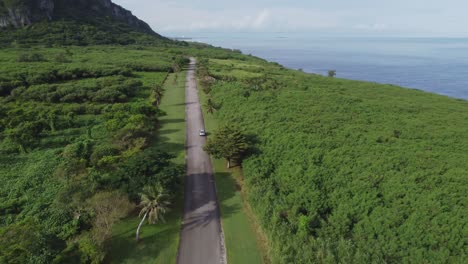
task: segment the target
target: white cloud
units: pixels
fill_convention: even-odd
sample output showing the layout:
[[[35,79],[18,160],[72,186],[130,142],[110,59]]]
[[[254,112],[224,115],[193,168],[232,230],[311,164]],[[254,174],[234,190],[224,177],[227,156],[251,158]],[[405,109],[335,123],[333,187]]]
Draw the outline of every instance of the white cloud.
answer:
[[[231,30],[254,31],[300,30],[329,28],[337,25],[337,14],[318,10],[294,8],[281,8],[277,7],[269,8],[248,8],[241,6],[237,8],[228,8],[224,10],[213,11],[202,7],[196,8],[172,1],[162,0],[145,1],[144,9],[141,7],[143,0],[136,0],[132,1],[126,0],[117,0],[116,2],[133,11],[133,13],[150,24],[155,31],[161,32],[186,31],[219,30],[226,31]]]
[[[453,32],[468,33],[465,25],[468,19],[464,11],[468,5],[466,0],[447,0],[453,4],[446,3],[439,0],[400,0],[386,1],[358,0],[352,1],[346,0],[324,1],[296,0],[292,1],[280,0],[238,0],[234,1],[204,0],[114,0],[151,25],[155,31],[164,33],[208,30],[217,31],[229,31],[233,30],[248,31],[329,31],[335,32],[406,33],[417,32],[422,33],[443,34]]]
[[[171,11],[179,14],[176,20],[163,14],[156,16],[159,20],[151,23],[157,30],[166,31],[180,31],[189,30],[193,31],[200,30],[235,30],[258,31],[300,30],[319,29],[326,29],[335,27],[339,24],[335,14],[324,12],[319,12],[314,10],[287,8],[276,8],[257,10],[247,10],[239,9],[213,13],[200,10],[187,10],[183,8],[178,8]],[[159,21],[165,21],[164,25]]]
[[[272,13],[274,17],[274,21],[271,25],[277,30],[310,30],[337,28],[340,23],[339,12],[321,11],[312,9],[286,8],[277,8],[273,9]]]
[[[227,30],[231,29],[240,30],[260,30],[266,28],[271,18],[270,11],[266,9],[250,14],[239,10],[237,11],[224,12],[216,14],[209,13],[199,10],[195,11],[193,10],[189,11],[182,9],[178,9],[176,12],[183,15],[177,20],[160,27],[160,30],[164,31],[191,30]]]
[[[266,25],[267,22],[270,17],[270,13],[269,11],[265,9],[266,10],[261,11],[253,21],[251,26],[254,28],[261,28]]]
[[[359,24],[355,26],[356,29],[363,30],[380,31],[382,31],[388,29],[389,27],[388,25],[384,24],[374,23],[376,24]]]

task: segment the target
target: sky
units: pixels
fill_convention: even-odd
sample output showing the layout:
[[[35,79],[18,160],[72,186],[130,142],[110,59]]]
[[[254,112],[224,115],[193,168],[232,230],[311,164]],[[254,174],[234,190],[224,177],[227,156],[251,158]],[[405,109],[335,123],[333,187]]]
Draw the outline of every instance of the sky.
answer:
[[[371,35],[440,36],[468,37],[468,16],[466,12],[468,8],[468,0],[314,0],[237,0],[233,1],[213,0],[112,0],[117,4],[121,5],[146,22],[157,32],[168,35],[175,34],[189,34],[195,32],[318,32],[330,34]]]

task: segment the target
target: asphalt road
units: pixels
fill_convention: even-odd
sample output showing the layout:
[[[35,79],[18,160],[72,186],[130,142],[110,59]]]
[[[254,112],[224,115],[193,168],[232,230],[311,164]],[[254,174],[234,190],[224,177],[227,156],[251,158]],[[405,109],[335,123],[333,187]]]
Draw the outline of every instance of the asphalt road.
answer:
[[[216,193],[216,189],[211,161],[209,155],[202,150],[206,140],[205,137],[199,136],[199,130],[204,128],[204,122],[197,91],[197,86],[195,78],[195,71],[196,61],[192,57],[189,67],[186,84],[186,120],[187,124],[186,131],[186,170],[184,208],[183,224],[180,239],[179,251],[177,261],[178,264],[211,264],[226,263],[226,258],[224,242],[224,238],[220,222],[220,212]]]

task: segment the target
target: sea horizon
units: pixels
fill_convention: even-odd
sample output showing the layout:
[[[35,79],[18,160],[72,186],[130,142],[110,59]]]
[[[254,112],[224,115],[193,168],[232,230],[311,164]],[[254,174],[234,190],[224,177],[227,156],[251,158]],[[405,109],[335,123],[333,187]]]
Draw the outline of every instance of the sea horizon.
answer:
[[[318,35],[285,32],[265,33],[239,32],[231,33],[206,32],[202,33],[184,33],[171,34],[172,37],[194,42],[199,42],[230,49],[235,49],[270,61],[279,63],[289,68],[301,70],[311,73],[326,75],[329,70],[336,70],[338,78],[373,82],[401,86],[407,88],[421,90],[460,99],[468,100],[468,78],[465,77],[468,72],[468,37],[390,36],[352,36]]]

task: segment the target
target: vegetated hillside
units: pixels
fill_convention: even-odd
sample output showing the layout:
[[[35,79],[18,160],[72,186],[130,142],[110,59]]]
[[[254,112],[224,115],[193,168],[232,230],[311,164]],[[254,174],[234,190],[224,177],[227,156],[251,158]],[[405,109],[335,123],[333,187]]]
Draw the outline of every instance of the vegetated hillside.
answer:
[[[129,11],[120,6],[115,4],[110,0],[0,0],[0,28],[11,27],[19,28],[31,25],[31,24],[43,21],[54,21],[63,19],[76,21],[86,19],[94,19],[100,17],[106,17],[125,24],[134,30],[145,33],[157,35],[145,22],[140,20]]]
[[[48,47],[70,45],[78,46],[95,45],[128,45],[135,44],[139,45],[156,44],[158,45],[166,43],[176,45],[169,40],[161,37],[147,34],[136,31],[126,25],[107,18],[97,18],[95,19],[82,21],[78,22],[69,20],[46,22],[39,22],[27,27],[19,29],[0,29],[0,47],[24,47],[39,46]]]
[[[164,81],[168,73],[182,68],[188,61],[167,49],[154,47],[141,48],[99,46],[82,48],[1,49],[0,54],[0,86],[2,90],[0,97],[0,201],[0,263],[99,263],[106,255],[106,242],[110,237],[113,224],[131,213],[139,200],[139,195],[145,186],[160,185],[173,196],[176,192],[184,169],[172,163],[171,156],[153,147],[157,138],[158,118],[164,114],[155,103],[155,94]]]
[[[466,216],[468,185],[468,102],[419,91],[371,83],[329,78],[285,69],[279,65],[246,58],[242,60],[216,60],[202,61],[203,66],[199,72],[206,93],[219,108],[215,115],[224,125],[234,125],[257,137],[257,150],[242,163],[251,202],[271,240],[273,263],[464,263],[467,259],[467,223]],[[215,83],[209,82],[208,74],[218,79]]]
[[[128,11],[108,0],[93,1],[89,0],[71,1],[73,0],[4,1],[0,1],[0,47],[6,47],[11,46],[15,47],[33,45],[44,45],[48,46],[65,45],[106,45],[151,44],[172,43],[169,40],[157,34],[144,22],[135,17]]]
[[[178,73],[186,64],[188,55],[222,58],[239,58],[240,54],[213,48],[207,46],[168,41],[154,41],[155,37],[140,33],[136,36],[150,39],[145,45],[109,45],[93,46],[94,36],[83,35],[86,47],[72,46],[61,46],[61,41],[49,45],[47,37],[34,39],[49,28],[64,29],[48,32],[52,39],[69,39],[68,34],[76,27],[88,27],[80,23],[70,22],[44,22],[13,32],[19,36],[18,42],[28,43],[5,47],[0,50],[0,182],[0,263],[99,263],[104,259],[109,249],[109,242],[114,224],[126,217],[135,215],[134,206],[140,202],[140,194],[145,186],[161,185],[175,200],[184,169],[172,162],[172,157],[157,148],[159,119],[164,113],[159,110],[157,103],[161,85],[169,72]],[[101,31],[105,34],[114,34],[108,31]]]
[[[187,55],[209,56],[215,58],[235,58],[242,55],[202,45],[195,45],[167,40],[154,33],[137,29],[131,22],[113,17],[108,12],[120,12],[118,7],[110,5],[111,10],[105,9],[109,0],[89,1],[54,0],[53,13],[44,13],[43,8],[52,10],[50,6],[41,4],[53,1],[15,1],[0,1],[0,24],[5,25],[5,11],[19,20],[24,27],[17,29],[9,27],[0,30],[0,142],[0,254],[0,263],[102,263],[112,248],[115,225],[125,218],[138,219],[135,208],[141,201],[141,194],[147,189],[160,190],[159,186],[169,194],[171,203],[177,202],[184,168],[173,162],[173,157],[159,148],[165,140],[158,133],[160,117],[165,114],[159,107],[163,84],[170,72],[173,80],[188,62]],[[145,252],[161,252],[158,247]],[[169,209],[180,210],[172,205]]]

